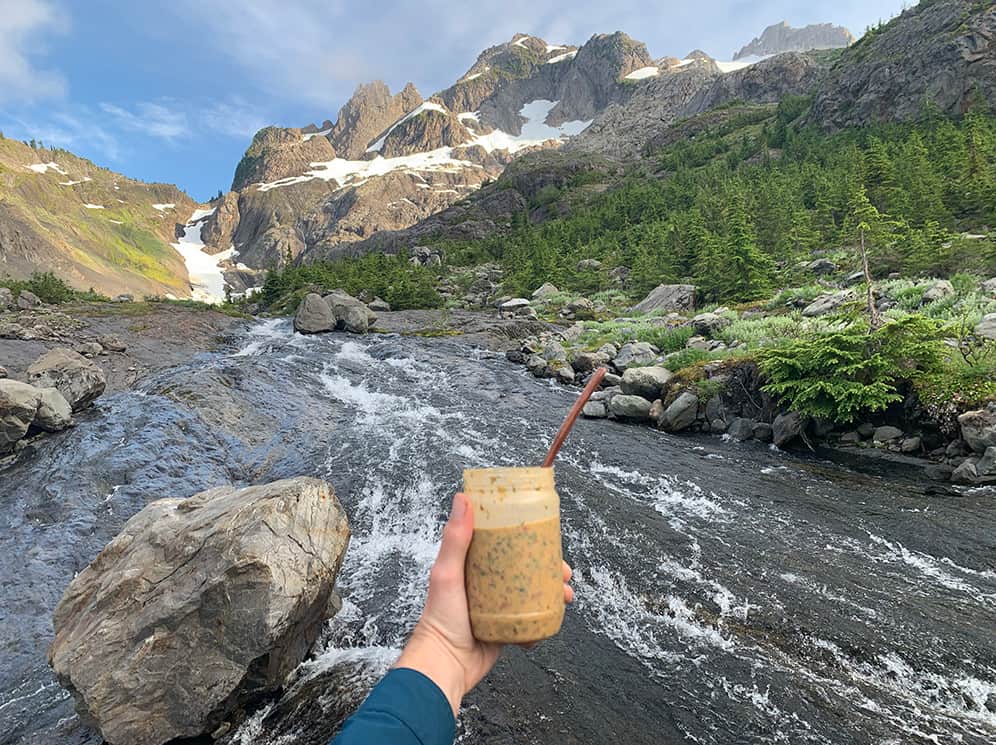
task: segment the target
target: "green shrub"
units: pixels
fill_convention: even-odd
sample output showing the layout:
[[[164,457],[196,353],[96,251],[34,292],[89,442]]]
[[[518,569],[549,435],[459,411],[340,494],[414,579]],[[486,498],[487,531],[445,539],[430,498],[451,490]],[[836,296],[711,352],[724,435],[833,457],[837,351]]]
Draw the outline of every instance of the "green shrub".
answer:
[[[737,320],[715,334],[716,338],[730,344],[735,341],[743,342],[751,348],[779,343],[781,340],[798,336],[802,331],[802,322],[798,314],[791,315],[756,317]]]
[[[903,319],[890,321],[877,330],[871,331],[862,323],[854,323],[841,330],[823,334],[810,334],[758,352],[760,367],[769,382],[763,389],[785,401],[791,409],[800,413],[837,422],[850,422],[861,413],[879,411],[902,398],[897,390],[897,383],[937,369],[941,359],[942,346],[937,337],[937,324],[921,316],[909,316]]]
[[[658,347],[663,354],[674,352],[684,349],[688,341],[694,334],[694,330],[689,326],[670,328],[662,326],[650,326],[638,330],[636,334],[636,340],[650,343]]]
[[[0,285],[9,288],[16,297],[24,290],[28,290],[38,296],[41,301],[51,304],[59,304],[73,301],[78,298],[78,293],[69,285],[51,272],[37,273],[32,274],[28,280],[17,280],[7,277],[0,279]]]

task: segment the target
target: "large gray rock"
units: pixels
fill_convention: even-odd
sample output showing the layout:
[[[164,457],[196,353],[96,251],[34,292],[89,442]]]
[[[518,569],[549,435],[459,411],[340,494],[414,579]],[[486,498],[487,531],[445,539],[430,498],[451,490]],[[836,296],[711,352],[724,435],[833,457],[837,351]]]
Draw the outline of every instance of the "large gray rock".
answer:
[[[594,401],[590,400],[584,404],[582,411],[582,415],[587,418],[605,418],[608,413],[606,404],[603,400]]]
[[[10,308],[14,305],[13,293],[8,287],[0,287],[0,311],[6,310]]]
[[[331,310],[336,322],[336,328],[345,330],[352,333],[366,333],[376,323],[377,317],[375,312],[360,300],[340,290],[335,290],[322,298]]]
[[[504,318],[509,317],[534,316],[535,312],[532,308],[529,300],[522,298],[513,298],[502,303],[499,307],[499,315]]]
[[[705,336],[711,336],[730,325],[731,321],[728,317],[712,313],[703,313],[695,316],[692,320],[692,324],[696,333]]]
[[[73,411],[80,411],[93,403],[106,389],[106,377],[102,369],[95,363],[70,349],[62,348],[55,348],[43,355],[27,368],[28,381],[40,388],[55,387],[69,403]]]
[[[35,387],[25,383],[8,379],[0,379],[0,453],[7,452],[11,450],[16,442],[24,437],[35,418],[39,404],[39,391]]]
[[[980,454],[985,452],[988,447],[996,446],[996,403],[991,403],[984,409],[966,412],[958,417],[962,438],[972,450]]]
[[[595,352],[583,352],[576,354],[571,364],[576,372],[589,372],[599,367],[607,365],[611,358],[607,353],[597,351]]]
[[[24,310],[35,308],[41,304],[41,300],[33,292],[26,290],[21,290],[18,296],[16,303],[17,307]]]
[[[844,305],[854,300],[856,296],[852,291],[847,290],[835,293],[821,295],[803,309],[802,314],[807,317],[814,317],[828,314],[835,311]]]
[[[877,427],[873,435],[873,441],[876,443],[885,443],[896,440],[903,436],[904,432],[902,430],[895,427],[886,425],[884,426]]]
[[[652,401],[660,397],[663,388],[669,383],[673,376],[672,372],[663,367],[654,366],[628,368],[622,376],[621,387],[623,394],[630,395],[638,395]]]
[[[697,395],[688,390],[678,396],[670,405],[665,408],[658,421],[658,425],[663,429],[670,432],[678,432],[688,428],[696,421],[699,401]]]
[[[745,441],[754,438],[754,427],[756,422],[752,419],[737,417],[730,424],[727,431],[730,437],[738,441]]]
[[[975,334],[980,337],[991,340],[996,340],[996,313],[992,313],[984,316],[982,320],[977,324],[974,330]]]
[[[778,415],[772,423],[772,439],[774,444],[780,448],[790,443],[802,435],[804,431],[806,423],[805,418],[796,412],[790,412]]]
[[[64,396],[55,388],[38,388],[38,406],[33,425],[47,432],[56,432],[68,428],[72,423],[72,408]]]
[[[996,297],[996,276],[981,283],[981,288],[982,292],[991,296]]]
[[[806,267],[808,270],[817,275],[822,275],[831,274],[837,270],[837,265],[831,261],[825,258],[819,258],[808,263]]]
[[[654,311],[684,311],[692,309],[695,304],[696,287],[692,285],[682,284],[668,285],[662,284],[650,292],[645,299],[631,308],[632,312],[647,313]]]
[[[996,476],[996,446],[992,446],[987,448],[982,457],[976,465],[976,469],[979,476]]]
[[[294,329],[301,333],[309,334],[325,332],[334,330],[337,325],[337,320],[327,302],[318,293],[308,293],[302,300],[297,309],[294,320]]]
[[[937,280],[927,289],[922,298],[923,303],[931,303],[951,296],[955,294],[955,290],[951,282],[947,280]]]
[[[643,420],[649,419],[652,402],[641,396],[620,394],[612,397],[609,402],[609,409],[615,416],[626,419]]]
[[[542,301],[559,294],[560,290],[556,286],[548,282],[542,285],[532,293],[532,299]]]
[[[623,373],[630,367],[649,365],[657,359],[657,350],[650,344],[646,342],[630,342],[623,345],[613,360],[613,365]]]
[[[345,514],[328,483],[312,478],[296,478],[248,488],[218,487],[187,498],[154,501],[127,522],[119,535],[72,581],[53,614],[55,637],[47,656],[61,684],[74,695],[80,716],[114,745],[154,745],[213,732],[250,703],[279,688],[287,676],[305,657],[334,608],[333,587],[350,535]]]

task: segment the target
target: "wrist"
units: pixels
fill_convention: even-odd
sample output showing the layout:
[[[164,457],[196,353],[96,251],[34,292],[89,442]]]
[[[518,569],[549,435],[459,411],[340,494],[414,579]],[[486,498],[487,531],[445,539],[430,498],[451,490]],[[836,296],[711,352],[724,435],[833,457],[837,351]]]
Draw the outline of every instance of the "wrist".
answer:
[[[435,683],[450,704],[455,719],[458,715],[462,699],[466,692],[465,671],[451,646],[435,632],[419,622],[412,634],[401,655],[393,667],[411,669],[421,673]]]

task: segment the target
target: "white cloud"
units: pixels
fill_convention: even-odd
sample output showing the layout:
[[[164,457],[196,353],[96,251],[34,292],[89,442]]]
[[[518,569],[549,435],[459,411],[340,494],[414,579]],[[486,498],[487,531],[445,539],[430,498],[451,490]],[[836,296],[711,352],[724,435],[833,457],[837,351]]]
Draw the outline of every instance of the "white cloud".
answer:
[[[111,103],[101,103],[100,108],[111,117],[113,122],[123,130],[144,133],[154,137],[166,140],[172,140],[191,135],[186,112],[176,108],[170,108],[169,101],[162,102],[139,102],[132,111]]]
[[[58,72],[37,68],[32,59],[44,51],[41,39],[48,34],[64,32],[68,26],[68,19],[63,15],[47,0],[0,0],[0,101],[31,101],[63,95],[67,89],[64,78]]]
[[[226,136],[242,139],[249,139],[259,130],[271,123],[260,111],[257,107],[252,106],[243,99],[236,97],[228,100],[216,102],[198,111],[198,118],[202,126],[207,130],[217,132]]]

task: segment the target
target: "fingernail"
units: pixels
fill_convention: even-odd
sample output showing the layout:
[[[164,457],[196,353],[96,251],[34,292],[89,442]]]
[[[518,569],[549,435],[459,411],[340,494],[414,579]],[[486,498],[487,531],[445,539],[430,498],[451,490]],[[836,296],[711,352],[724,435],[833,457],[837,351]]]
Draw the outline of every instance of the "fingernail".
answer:
[[[467,510],[467,499],[462,493],[458,493],[454,497],[450,515],[451,519],[459,520],[463,518]]]

